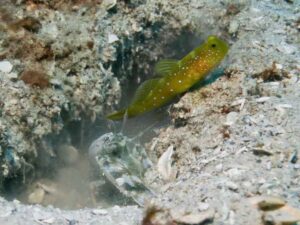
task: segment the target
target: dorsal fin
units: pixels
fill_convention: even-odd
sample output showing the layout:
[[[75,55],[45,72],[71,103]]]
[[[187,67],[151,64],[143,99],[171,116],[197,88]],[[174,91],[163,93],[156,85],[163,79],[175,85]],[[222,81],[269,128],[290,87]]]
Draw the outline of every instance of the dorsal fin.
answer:
[[[144,82],[140,85],[136,91],[136,92],[131,103],[132,104],[133,104],[140,101],[144,100],[153,89],[159,82],[161,80],[158,78],[154,78],[156,79],[151,79]]]
[[[155,72],[160,76],[168,75],[169,74],[174,70],[177,68],[179,68],[179,61],[174,59],[162,59],[164,60],[160,60],[155,66]]]

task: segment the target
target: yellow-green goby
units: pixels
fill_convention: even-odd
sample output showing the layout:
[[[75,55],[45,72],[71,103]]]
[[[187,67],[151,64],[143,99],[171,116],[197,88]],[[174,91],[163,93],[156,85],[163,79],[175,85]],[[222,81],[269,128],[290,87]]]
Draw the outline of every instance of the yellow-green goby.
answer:
[[[179,61],[170,59],[160,61],[155,67],[155,70],[159,77],[152,79],[146,81],[139,86],[131,103],[127,108],[121,110],[108,115],[107,118],[113,120],[118,120],[123,118],[125,114],[129,117],[133,117],[160,107],[168,102],[177,95],[186,91],[198,82],[204,79],[212,69],[216,67],[223,59],[228,51],[228,44],[224,41],[215,36],[209,36],[203,44],[196,48]]]

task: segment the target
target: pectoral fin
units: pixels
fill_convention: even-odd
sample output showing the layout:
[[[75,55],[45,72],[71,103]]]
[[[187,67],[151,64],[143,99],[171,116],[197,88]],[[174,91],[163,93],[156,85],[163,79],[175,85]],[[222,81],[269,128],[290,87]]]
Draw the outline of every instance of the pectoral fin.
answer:
[[[164,76],[169,74],[173,71],[179,68],[179,61],[174,59],[166,59],[159,61],[155,66],[155,72],[160,76]]]
[[[159,78],[154,78],[156,79],[151,79],[144,82],[139,86],[133,98],[131,105],[136,103],[139,102],[144,101],[149,94],[153,91],[154,87],[158,84],[160,80]]]
[[[135,109],[135,107],[138,107],[139,103],[143,102],[155,87],[160,81],[159,77],[155,79],[151,79],[146,81],[139,86],[133,98],[129,107],[113,113],[106,116],[108,119],[115,120],[119,120],[123,118],[126,112],[127,109],[128,111],[128,117],[133,116],[132,113]]]
[[[106,116],[107,119],[114,120],[119,120],[123,119],[124,116],[126,112],[126,109],[124,109],[119,111],[118,111],[110,114]]]

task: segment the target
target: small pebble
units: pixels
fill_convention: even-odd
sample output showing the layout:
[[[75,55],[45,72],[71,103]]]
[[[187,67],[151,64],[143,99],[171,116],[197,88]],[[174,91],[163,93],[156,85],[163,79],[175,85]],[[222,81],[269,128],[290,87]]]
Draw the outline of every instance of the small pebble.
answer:
[[[7,76],[8,78],[13,80],[18,78],[18,74],[16,73],[8,73]]]
[[[299,153],[295,150],[292,154],[289,161],[294,164],[297,163],[298,159],[298,154],[296,153]]]
[[[120,39],[116,36],[118,35],[113,34],[109,34],[108,37],[108,43],[110,44],[115,42],[119,40]]]
[[[294,167],[296,169],[300,169],[300,164],[295,164]]]
[[[236,168],[231,168],[233,169],[230,169],[224,173],[227,174],[229,177],[234,178],[239,177],[244,171],[240,169]]]
[[[230,34],[234,34],[238,31],[239,25],[239,23],[235,20],[234,20],[230,23],[228,31]]]
[[[198,210],[200,211],[204,211],[209,209],[210,205],[209,204],[204,202],[200,202],[198,205]]]
[[[238,117],[238,113],[236,112],[231,112],[227,114],[226,120],[227,121],[223,124],[227,126],[232,126],[237,121]]]
[[[219,172],[221,172],[223,169],[223,164],[219,164],[214,168]]]
[[[236,192],[238,191],[239,187],[236,183],[229,181],[228,180],[225,184],[229,190]]]
[[[13,65],[8,61],[0,61],[0,71],[6,73],[12,72],[11,71],[13,67]]]

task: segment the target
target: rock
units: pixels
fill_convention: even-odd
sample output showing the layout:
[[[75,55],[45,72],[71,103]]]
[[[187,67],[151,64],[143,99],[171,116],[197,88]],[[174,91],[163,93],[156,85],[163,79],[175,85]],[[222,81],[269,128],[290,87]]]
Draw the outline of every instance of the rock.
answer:
[[[265,224],[284,225],[295,225],[298,221],[299,223],[299,218],[296,217],[287,212],[280,210],[278,211],[274,211],[266,213],[263,217],[262,217]]]
[[[36,187],[34,191],[28,196],[28,203],[31,204],[41,204],[43,202],[45,195],[45,191],[44,189],[40,187]]]
[[[57,154],[61,161],[68,165],[71,165],[77,162],[79,158],[79,153],[77,149],[74,146],[70,145],[63,145],[61,146],[60,146],[57,152]]]
[[[0,71],[6,73],[12,72],[11,71],[13,67],[13,65],[8,61],[0,61]]]

